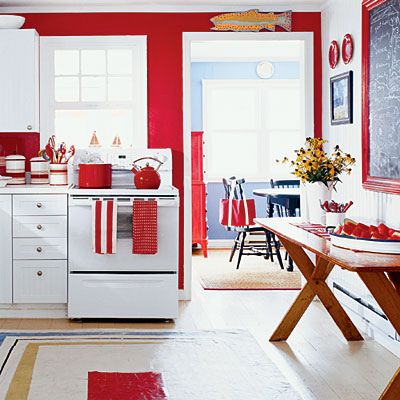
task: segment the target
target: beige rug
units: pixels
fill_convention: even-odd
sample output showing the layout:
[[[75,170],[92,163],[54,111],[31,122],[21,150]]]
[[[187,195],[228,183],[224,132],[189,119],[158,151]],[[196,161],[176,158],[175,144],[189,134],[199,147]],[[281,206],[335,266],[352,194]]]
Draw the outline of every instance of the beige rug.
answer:
[[[61,331],[47,332],[0,332],[0,340],[4,339],[0,349],[0,398],[7,400],[156,400],[162,399],[179,400],[225,399],[234,400],[301,400],[298,395],[270,358],[265,354],[251,335],[245,331],[165,331],[97,330],[70,332]],[[157,382],[144,379],[144,375],[159,375]],[[166,396],[160,396],[161,389]],[[92,379],[99,375],[102,379]]]
[[[210,250],[208,258],[204,258],[200,253],[194,252],[193,261],[194,268],[204,289],[209,290],[297,290],[301,289],[301,279],[299,271],[289,272],[281,269],[277,262],[272,262],[261,257],[249,256],[243,256],[239,270],[236,270],[236,255],[233,261],[229,264],[229,251],[225,250]],[[285,261],[285,268],[287,266]]]

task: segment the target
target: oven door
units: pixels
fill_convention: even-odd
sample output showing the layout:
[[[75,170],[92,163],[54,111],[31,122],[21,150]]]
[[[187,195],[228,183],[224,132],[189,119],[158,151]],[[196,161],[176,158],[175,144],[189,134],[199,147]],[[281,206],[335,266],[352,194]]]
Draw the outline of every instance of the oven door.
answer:
[[[69,258],[69,272],[76,272],[132,272],[151,272],[161,271],[176,272],[178,261],[178,213],[179,199],[174,196],[151,198],[157,200],[158,210],[158,252],[153,255],[132,254],[132,203],[135,198],[122,196],[114,197],[92,197],[72,195],[69,200]],[[107,255],[95,254],[92,249],[92,204],[94,200],[115,200],[117,204],[117,245],[116,254]]]

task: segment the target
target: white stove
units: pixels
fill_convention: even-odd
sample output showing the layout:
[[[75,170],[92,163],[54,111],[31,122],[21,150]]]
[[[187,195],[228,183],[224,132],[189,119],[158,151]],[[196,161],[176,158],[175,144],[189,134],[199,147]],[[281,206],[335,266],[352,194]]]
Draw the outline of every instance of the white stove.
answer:
[[[178,311],[178,222],[179,192],[172,184],[172,160],[170,149],[131,150],[125,151],[112,149],[110,153],[103,151],[101,157],[104,162],[113,161],[113,186],[109,189],[81,189],[75,185],[69,190],[69,253],[68,317],[73,318],[159,318],[168,319],[177,317]],[[158,249],[156,254],[132,254],[132,205],[135,200],[157,200],[157,237]],[[92,205],[95,200],[113,200],[117,208],[117,241],[115,254],[95,254],[92,249],[92,228],[93,220]],[[139,190],[133,186],[133,174],[130,170],[132,161],[144,156],[162,157],[166,160],[160,171],[162,184],[159,189]],[[77,182],[78,165],[80,158],[79,151],[72,172],[72,181]]]

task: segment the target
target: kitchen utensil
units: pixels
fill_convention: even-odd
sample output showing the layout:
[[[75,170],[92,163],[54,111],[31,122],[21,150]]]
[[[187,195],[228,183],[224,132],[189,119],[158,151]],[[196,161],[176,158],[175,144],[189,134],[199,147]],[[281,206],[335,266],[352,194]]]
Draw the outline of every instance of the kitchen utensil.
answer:
[[[131,171],[134,173],[134,184],[137,189],[159,189],[161,182],[161,178],[158,170],[164,162],[152,157],[143,157],[138,159],[133,162],[133,167]],[[158,166],[155,168],[151,166],[148,161],[145,166],[146,167],[141,167],[135,164],[143,160],[152,160],[157,162]]]
[[[6,175],[13,178],[7,183],[10,185],[23,185],[26,183],[25,178],[25,164],[26,158],[22,155],[10,155],[5,157],[6,163]]]
[[[69,152],[68,150],[68,154],[65,158],[65,159],[64,163],[68,163],[70,159],[74,156],[75,152],[75,147],[72,145],[70,148]]]
[[[52,164],[54,161],[54,152],[50,144],[49,143],[45,146],[45,150],[46,154]]]
[[[49,182],[49,168],[50,164],[48,160],[47,160],[42,157],[35,157],[30,159],[31,167],[31,184],[48,184]]]
[[[79,175],[78,180],[79,188],[111,188],[112,184],[112,164],[94,164],[79,164]]]

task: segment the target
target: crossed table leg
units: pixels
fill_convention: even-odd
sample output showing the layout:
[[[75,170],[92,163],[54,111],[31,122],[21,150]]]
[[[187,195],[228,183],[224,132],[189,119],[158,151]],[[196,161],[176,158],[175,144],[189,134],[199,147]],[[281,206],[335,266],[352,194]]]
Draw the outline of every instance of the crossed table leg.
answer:
[[[297,298],[271,337],[270,341],[286,341],[316,295],[317,296],[348,341],[363,340],[361,335],[329,288],[325,281],[334,267],[333,264],[322,258],[314,265],[301,246],[280,237],[281,242],[288,252],[307,281]],[[400,333],[400,273],[396,272],[384,273],[380,267],[375,271],[364,272],[360,270],[358,274],[398,333]],[[400,400],[400,367],[381,395],[379,400]]]
[[[321,258],[320,258],[316,265],[314,265],[301,246],[295,244],[283,238],[279,238],[281,242],[307,281],[307,283],[304,287],[287,313],[271,337],[269,341],[286,341],[306,310],[310,305],[315,296],[318,296],[321,302],[325,307],[347,340],[363,340],[363,338],[342,307],[328,286],[325,281],[335,265]]]

